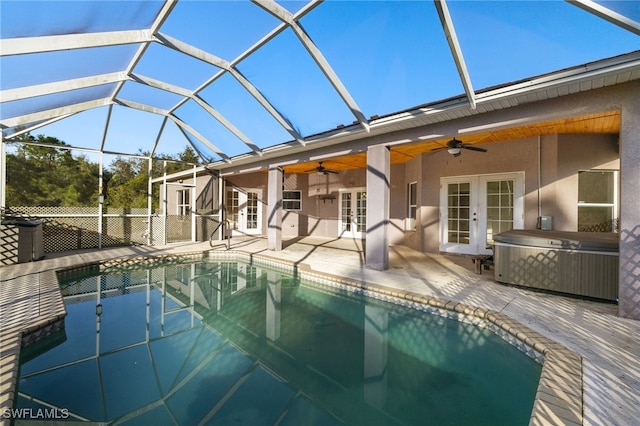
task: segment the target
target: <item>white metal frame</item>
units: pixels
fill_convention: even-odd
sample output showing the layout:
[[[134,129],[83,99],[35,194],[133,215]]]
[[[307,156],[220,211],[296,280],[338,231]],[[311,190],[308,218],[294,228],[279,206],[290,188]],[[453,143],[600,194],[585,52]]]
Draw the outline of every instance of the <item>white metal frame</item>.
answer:
[[[265,152],[218,111],[200,97],[199,93],[228,72],[290,135],[299,146],[305,146],[307,142],[294,127],[236,67],[240,63],[286,29],[291,29],[354,116],[361,131],[369,132],[372,125],[322,52],[307,33],[299,20],[320,4],[321,0],[311,0],[296,13],[292,13],[273,0],[251,0],[282,23],[233,60],[226,60],[158,31],[177,5],[177,0],[166,0],[150,27],[137,30],[27,37],[1,40],[0,56],[7,56],[128,44],[137,45],[138,49],[126,68],[117,72],[0,91],[2,103],[111,83],[117,83],[111,96],[10,118],[0,118],[0,129],[25,127],[5,136],[11,138],[83,111],[115,104],[163,116],[175,122],[183,132],[188,132],[219,156],[223,163],[231,163],[234,159],[190,126],[188,117],[177,117],[174,111],[192,99],[247,146],[249,155],[260,157]],[[134,69],[152,43],[157,43],[181,53],[213,65],[219,69],[210,79],[194,90],[190,90],[134,73]],[[526,92],[540,89],[539,84],[528,83],[521,88],[509,86],[496,92],[478,94],[474,91],[446,0],[434,0],[434,4],[466,94],[468,107],[474,110],[479,103],[498,101],[503,97],[513,96],[516,90]],[[120,98],[119,94],[126,81],[132,81],[182,96],[182,100],[167,111]],[[591,0],[568,0],[569,3],[635,34],[640,35],[640,23],[635,21]],[[563,75],[548,75],[541,84],[552,85],[567,84],[577,78],[595,78],[611,69],[618,73],[640,66],[640,60],[618,64],[606,64],[600,69],[582,69]],[[206,163],[208,157],[193,147]],[[393,125],[392,120],[385,120],[386,125]],[[186,134],[186,142],[192,144]]]

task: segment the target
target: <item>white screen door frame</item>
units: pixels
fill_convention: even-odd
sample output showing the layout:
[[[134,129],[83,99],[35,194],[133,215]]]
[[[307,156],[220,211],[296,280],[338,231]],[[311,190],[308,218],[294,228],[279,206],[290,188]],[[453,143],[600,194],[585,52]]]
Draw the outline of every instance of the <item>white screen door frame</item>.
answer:
[[[230,220],[232,236],[247,235],[258,235],[262,234],[262,212],[263,208],[262,197],[262,190],[258,189],[241,189],[233,187],[227,187],[225,198],[226,219]]]
[[[440,251],[444,252],[462,254],[493,254],[489,246],[493,235],[508,229],[522,229],[524,225],[524,172],[448,177],[441,178],[440,201]]]
[[[366,188],[362,187],[358,188],[344,188],[339,190],[339,206],[338,229],[339,237],[354,238],[363,238],[366,234],[366,207],[367,195]]]

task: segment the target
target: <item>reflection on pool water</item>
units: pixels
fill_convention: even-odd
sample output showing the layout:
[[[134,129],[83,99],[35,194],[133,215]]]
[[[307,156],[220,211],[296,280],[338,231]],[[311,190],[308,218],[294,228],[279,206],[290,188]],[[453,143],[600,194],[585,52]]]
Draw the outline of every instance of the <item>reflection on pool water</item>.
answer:
[[[289,275],[262,267],[234,262],[201,262],[115,272],[66,274],[59,278],[68,313],[64,332],[22,350],[17,408],[67,408],[71,419],[132,424],[300,425],[361,424],[507,425],[528,424],[542,367],[487,329],[311,283],[301,282]]]

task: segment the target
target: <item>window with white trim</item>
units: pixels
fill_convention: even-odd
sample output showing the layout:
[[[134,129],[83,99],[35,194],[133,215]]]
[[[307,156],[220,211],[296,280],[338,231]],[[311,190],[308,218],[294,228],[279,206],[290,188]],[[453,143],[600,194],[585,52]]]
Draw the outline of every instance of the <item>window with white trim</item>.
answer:
[[[415,230],[415,224],[417,212],[417,182],[412,182],[407,184],[407,211],[406,230]]]
[[[189,214],[191,208],[190,201],[190,195],[191,189],[183,189],[177,191],[177,210],[176,214],[179,215],[185,216]]]
[[[578,214],[577,227],[578,231],[589,232],[617,232],[617,200],[618,198],[617,171],[609,170],[587,170],[589,171],[578,171]]]
[[[297,211],[301,210],[302,192],[299,190],[283,190],[283,210],[293,210]]]

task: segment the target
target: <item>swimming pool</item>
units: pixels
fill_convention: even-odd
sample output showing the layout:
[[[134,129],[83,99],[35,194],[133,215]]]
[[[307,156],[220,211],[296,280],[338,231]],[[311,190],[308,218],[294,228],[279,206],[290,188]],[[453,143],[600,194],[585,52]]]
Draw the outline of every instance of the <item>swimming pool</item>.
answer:
[[[23,351],[17,402],[19,408],[55,407],[68,410],[73,419],[138,424],[462,424],[528,424],[542,366],[484,328],[319,284],[300,281],[296,275],[253,264],[199,261],[142,268],[87,271],[59,276],[68,313],[65,331]]]

